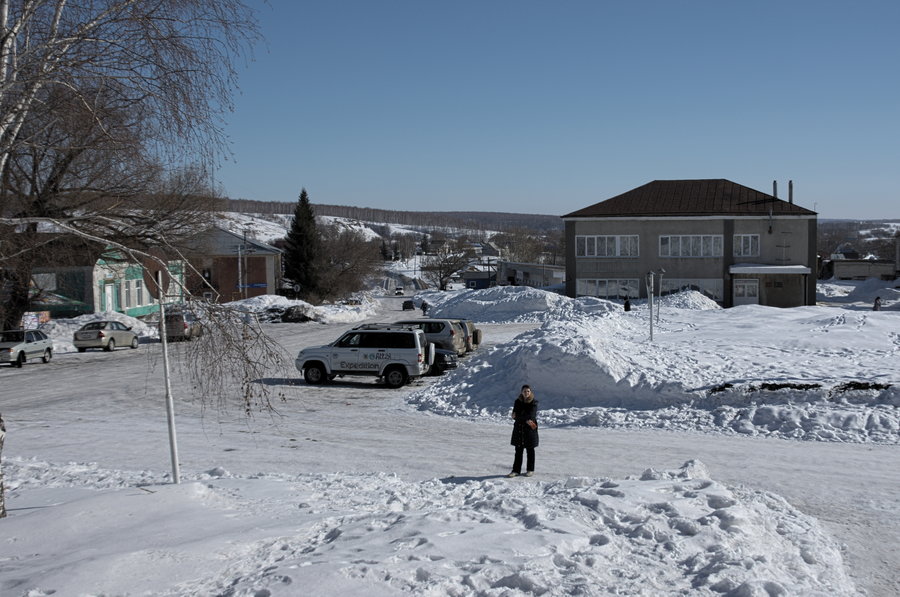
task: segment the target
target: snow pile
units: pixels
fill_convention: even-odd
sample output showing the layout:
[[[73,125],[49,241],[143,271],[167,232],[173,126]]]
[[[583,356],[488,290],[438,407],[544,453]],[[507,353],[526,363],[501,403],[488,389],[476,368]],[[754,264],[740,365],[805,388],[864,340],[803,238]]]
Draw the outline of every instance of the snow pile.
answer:
[[[880,297],[882,301],[882,310],[897,310],[900,306],[900,281],[888,282],[874,278],[864,280],[840,280],[832,279],[817,282],[817,290],[816,295],[817,301],[825,303],[839,303],[849,307],[871,310],[876,297]]]
[[[691,290],[670,294],[654,300],[663,308],[671,308],[695,310],[712,310],[721,309],[720,305],[712,299],[696,291]],[[646,301],[639,301],[643,303]]]
[[[431,317],[469,319],[484,323],[540,322],[557,319],[564,319],[581,314],[598,314],[622,309],[621,305],[601,299],[586,297],[575,299],[539,289],[525,286],[505,286],[479,290],[467,290],[449,293],[432,292],[417,294],[417,299],[426,299],[433,308],[428,311]]]
[[[849,595],[856,591],[843,565],[839,546],[812,520],[772,493],[729,487],[710,478],[703,464],[694,460],[673,471],[646,470],[641,476],[622,479],[573,477],[558,481],[446,478],[410,483],[390,474],[263,474],[240,478],[217,466],[179,485],[153,485],[153,474],[103,470],[90,465],[60,467],[50,463],[12,459],[7,466],[11,492],[34,491],[37,501],[65,491],[68,497],[49,508],[35,507],[4,521],[3,555],[12,546],[28,558],[7,561],[0,575],[0,585],[28,595],[78,594],[231,595],[321,595],[614,594]]]
[[[374,316],[377,312],[378,304],[374,298],[368,293],[358,293],[352,300],[336,304],[328,304],[316,306],[301,300],[294,300],[274,295],[264,295],[232,302],[226,305],[242,311],[264,316],[267,321],[281,321],[281,315],[291,309],[299,309],[307,319],[324,323],[355,323]]]
[[[117,321],[132,329],[141,338],[158,338],[158,329],[155,323],[146,323],[141,320],[116,312],[103,312],[82,315],[74,318],[66,318],[54,319],[40,326],[41,330],[45,332],[53,341],[53,353],[75,352],[73,341],[74,333],[86,324],[97,321]]]
[[[545,304],[543,325],[467,358],[465,365],[408,397],[418,408],[448,415],[484,418],[508,417],[511,390],[529,382],[536,390],[545,424],[708,430],[813,440],[900,443],[900,396],[895,363],[898,344],[895,316],[888,313],[861,313],[818,307],[784,309],[750,306],[724,310],[711,307],[703,296],[692,292],[665,298],[658,318],[654,316],[654,341],[649,342],[649,319],[646,303],[627,313],[620,308],[587,312],[580,302],[535,290],[490,289],[500,305],[500,318],[511,322],[538,316],[533,308]],[[452,298],[438,308],[444,313],[455,307]],[[459,298],[464,300],[478,293],[470,292]],[[690,309],[672,307],[686,303]]]
[[[278,295],[264,295],[227,303],[224,305],[239,312],[256,316],[259,321],[281,321],[282,314],[291,309],[300,310],[306,319],[323,323],[356,323],[372,317],[377,313],[378,303],[369,293],[361,293],[346,303],[315,306],[300,300],[292,300]],[[60,318],[41,325],[40,329],[53,339],[53,353],[64,353],[76,351],[72,342],[74,332],[89,322],[107,320],[119,321],[132,329],[141,338],[152,340],[158,339],[158,313],[155,320],[144,321],[116,312],[108,312],[83,315],[75,318]]]

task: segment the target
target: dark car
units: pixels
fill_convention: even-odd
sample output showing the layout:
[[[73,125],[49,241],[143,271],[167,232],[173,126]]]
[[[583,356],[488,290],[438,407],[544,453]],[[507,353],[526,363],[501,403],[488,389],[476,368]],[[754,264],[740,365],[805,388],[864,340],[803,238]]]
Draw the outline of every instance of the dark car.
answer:
[[[455,351],[438,348],[435,348],[435,353],[434,362],[431,367],[428,374],[431,375],[441,375],[449,369],[453,369],[458,367],[458,357]]]
[[[183,340],[189,341],[195,338],[199,338],[203,332],[203,327],[198,317],[189,311],[172,311],[165,314],[165,326],[160,325],[160,330],[165,329],[166,337],[168,342]]]
[[[405,300],[402,305],[402,310],[415,310],[416,308],[413,300]]]

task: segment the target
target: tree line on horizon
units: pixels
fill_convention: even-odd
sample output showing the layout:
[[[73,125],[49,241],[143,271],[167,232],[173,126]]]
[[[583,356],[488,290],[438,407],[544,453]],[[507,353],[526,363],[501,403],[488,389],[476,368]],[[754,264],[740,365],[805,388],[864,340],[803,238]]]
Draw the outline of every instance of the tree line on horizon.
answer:
[[[558,216],[550,215],[497,212],[437,211],[410,211],[388,210],[376,208],[324,204],[314,203],[316,215],[337,217],[368,222],[396,224],[424,228],[441,227],[477,231],[503,231],[515,228],[526,228],[539,231],[562,230],[564,221]],[[276,214],[292,214],[296,203],[278,201],[262,201],[246,199],[225,199],[225,210],[241,213]]]

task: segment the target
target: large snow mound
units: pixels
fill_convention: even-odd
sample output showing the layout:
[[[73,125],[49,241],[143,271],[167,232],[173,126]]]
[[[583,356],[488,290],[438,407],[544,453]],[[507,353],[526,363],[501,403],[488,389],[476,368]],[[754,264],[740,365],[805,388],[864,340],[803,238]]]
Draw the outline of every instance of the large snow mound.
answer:
[[[453,416],[506,418],[516,389],[526,382],[535,387],[544,424],[710,430],[831,441],[900,442],[900,394],[894,362],[899,346],[895,317],[886,313],[864,313],[820,307],[781,309],[753,306],[724,310],[715,308],[683,309],[671,305],[696,304],[696,296],[677,297],[653,315],[654,341],[649,342],[649,312],[645,304],[626,314],[621,308],[588,310],[580,302],[532,290],[516,292],[491,290],[502,294],[500,320],[522,321],[522,314],[544,320],[543,325],[468,357],[463,366],[408,397],[419,408]],[[439,307],[445,311],[456,308],[456,303],[450,299]]]
[[[264,474],[240,478],[217,466],[178,485],[155,485],[153,472],[127,473],[81,464],[62,465],[13,459],[6,466],[11,491],[68,492],[67,499],[4,521],[4,537],[28,558],[28,569],[42,571],[39,579],[19,571],[15,578],[18,594],[48,595],[75,585],[96,594],[218,595],[335,594],[396,595],[544,595],[611,594],[847,595],[855,593],[837,544],[816,522],[773,493],[733,488],[711,479],[704,465],[696,460],[670,471],[647,470],[638,476],[621,479],[576,477],[546,483],[521,480],[444,478],[412,483],[388,474]],[[141,566],[139,575],[109,574],[109,570],[128,570],[147,557],[161,566]]]

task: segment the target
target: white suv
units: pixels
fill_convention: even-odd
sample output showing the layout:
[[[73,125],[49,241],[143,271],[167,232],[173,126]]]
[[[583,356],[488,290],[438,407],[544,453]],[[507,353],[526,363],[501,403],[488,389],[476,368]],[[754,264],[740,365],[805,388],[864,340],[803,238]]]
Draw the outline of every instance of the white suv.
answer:
[[[352,375],[375,376],[383,379],[387,386],[397,388],[407,383],[411,378],[420,377],[426,374],[434,360],[434,349],[420,329],[408,326],[374,324],[361,326],[347,332],[331,344],[303,349],[299,352],[295,362],[296,368],[303,372],[305,381],[310,384],[320,384],[337,376]]]

